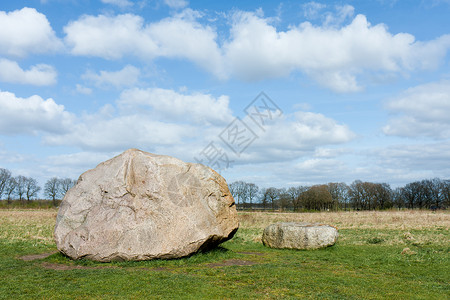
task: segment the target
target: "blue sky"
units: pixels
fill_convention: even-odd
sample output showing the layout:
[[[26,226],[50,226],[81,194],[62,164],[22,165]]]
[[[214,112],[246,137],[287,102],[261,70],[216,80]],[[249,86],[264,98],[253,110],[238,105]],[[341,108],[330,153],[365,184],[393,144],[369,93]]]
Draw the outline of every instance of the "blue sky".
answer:
[[[77,178],[81,173],[129,148],[137,148],[154,153],[170,155],[192,162],[199,160],[219,170],[228,182],[239,180],[254,182],[263,187],[273,186],[282,187],[331,182],[351,182],[356,179],[400,185],[419,179],[438,177],[448,179],[450,172],[450,1],[275,1],[97,0],[0,1],[0,167],[11,169],[13,174],[36,177],[42,185],[52,176]],[[265,114],[258,119],[254,113],[255,105]],[[237,138],[231,134],[245,131],[247,135]],[[258,97],[263,91],[270,99]],[[271,110],[260,108],[264,102]]]

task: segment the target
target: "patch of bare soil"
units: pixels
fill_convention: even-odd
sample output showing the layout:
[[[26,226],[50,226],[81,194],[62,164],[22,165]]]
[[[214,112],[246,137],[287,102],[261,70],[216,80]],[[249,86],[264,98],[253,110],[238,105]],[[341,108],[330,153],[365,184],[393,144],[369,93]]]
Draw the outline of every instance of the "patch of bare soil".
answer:
[[[97,269],[100,267],[91,267],[75,265],[64,265],[66,264],[51,263],[45,262],[40,265],[44,268],[54,270],[60,270],[62,271],[80,269]]]
[[[54,254],[58,252],[55,251],[53,252],[51,252],[39,254],[27,255],[19,257],[19,259],[26,261],[31,261],[35,260],[42,259],[49,257],[49,256]]]
[[[72,270],[81,269],[88,270],[103,269],[107,269],[116,268],[113,266],[97,266],[93,267],[76,265],[70,265],[54,263],[44,262],[41,265],[43,268],[55,270],[63,270],[61,271]]]
[[[219,263],[212,263],[207,265],[207,267],[213,268],[217,267],[232,266],[248,266],[256,264],[256,262],[243,260],[235,259],[228,259],[230,260],[226,260]]]

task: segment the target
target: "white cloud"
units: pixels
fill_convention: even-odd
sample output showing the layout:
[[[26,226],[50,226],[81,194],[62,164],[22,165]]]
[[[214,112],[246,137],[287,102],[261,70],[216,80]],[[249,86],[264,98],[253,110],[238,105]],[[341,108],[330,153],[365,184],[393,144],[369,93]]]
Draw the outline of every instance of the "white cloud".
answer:
[[[242,154],[238,161],[241,163],[291,160],[309,155],[313,155],[318,148],[328,145],[344,144],[354,139],[356,135],[345,125],[339,124],[334,120],[318,113],[297,111],[292,114],[282,116],[273,120],[266,127],[264,132],[252,124],[252,120],[248,117],[244,118],[244,122],[257,134],[257,138]]]
[[[106,59],[118,59],[130,55],[149,61],[160,57],[186,59],[194,63],[221,79],[236,77],[248,81],[287,76],[294,72],[299,71],[309,76],[321,85],[337,92],[352,92],[361,91],[364,87],[360,82],[362,78],[369,82],[375,72],[376,76],[391,75],[404,75],[417,70],[437,68],[450,49],[450,35],[445,35],[429,41],[416,41],[413,35],[406,33],[391,34],[384,24],[371,25],[363,14],[353,17],[354,9],[351,5],[334,6],[334,12],[327,12],[321,26],[305,22],[282,31],[271,24],[272,19],[263,17],[262,11],[252,12],[237,11],[232,15],[230,33],[229,37],[218,37],[215,29],[198,21],[203,17],[200,12],[186,8],[177,15],[147,24],[142,17],[131,14],[112,16],[84,16],[64,27],[65,40],[72,54],[102,57]],[[316,3],[309,3],[305,9],[310,15],[323,8]],[[346,20],[350,20],[349,24],[343,25]],[[224,41],[219,46],[218,40]]]
[[[295,176],[298,178],[302,178],[302,181],[310,181],[319,179],[320,180],[329,180],[340,176],[336,172],[336,170],[341,170],[345,168],[345,165],[342,161],[333,159],[326,159],[312,158],[301,161],[297,163],[293,166],[295,171],[299,175]],[[325,184],[326,182],[321,181]]]
[[[332,6],[312,1],[302,5],[303,13],[306,19],[313,20],[317,19],[321,19],[324,27],[336,27],[340,25],[349,18],[354,15],[354,7],[350,5],[336,5],[332,7],[332,11],[328,9]]]
[[[69,131],[43,135],[43,142],[48,145],[60,145],[73,146],[83,150],[101,152],[122,151],[129,148],[138,148],[156,153],[158,149],[163,149],[166,154],[183,154],[183,158],[193,160],[194,155],[208,142],[217,135],[220,128],[233,117],[228,106],[229,100],[227,96],[214,97],[210,95],[197,93],[183,94],[171,90],[157,89],[136,89],[125,90],[117,102],[117,107],[107,104],[96,113],[85,113],[72,123]]]
[[[329,159],[338,157],[339,155],[343,155],[348,154],[352,151],[350,149],[342,148],[336,148],[338,149],[332,148],[321,147],[315,149],[314,156],[316,158],[320,158],[322,159],[327,158]]]
[[[336,11],[335,13],[327,12],[325,15],[325,19],[323,25],[325,27],[331,26],[335,26],[336,27],[341,25],[346,20],[354,15],[354,7],[350,5],[344,5],[342,6],[336,6]]]
[[[308,19],[315,19],[319,17],[319,13],[327,6],[324,4],[320,3],[312,1],[313,2],[309,2],[302,5],[303,11],[304,16]]]
[[[119,154],[118,152],[91,152],[84,151],[80,152],[48,156],[40,167],[43,172],[39,177],[50,178],[54,176],[63,178],[66,177],[76,179],[84,172],[95,167],[100,163],[109,159]]]
[[[339,124],[334,120],[319,113],[306,112],[298,111],[293,114],[293,119],[281,119],[269,128],[261,138],[264,144],[272,144],[273,147],[279,142],[285,146],[290,144],[294,149],[312,149],[318,146],[325,145],[345,143],[351,140],[355,137],[354,133],[345,125]]]
[[[356,76],[351,71],[345,70],[341,71],[335,70],[329,72],[321,70],[317,71],[313,70],[306,73],[322,85],[338,93],[355,92],[362,91],[363,87],[358,84]]]
[[[225,172],[226,179],[229,183],[235,180],[243,180],[249,182],[255,182],[261,187],[283,187],[303,185],[323,184],[330,182],[346,182],[351,183],[357,175],[354,170],[350,169],[346,163],[340,159],[320,159],[308,157],[303,157],[297,160],[270,162],[269,163],[255,164],[237,165],[231,169]]]
[[[450,171],[450,144],[447,140],[442,142],[432,143],[400,144],[376,149],[371,149],[365,152],[367,156],[367,161],[373,161],[376,166],[380,168],[380,172],[383,172],[390,182],[397,182],[402,183],[407,182],[411,182],[415,180],[421,180],[425,178],[433,178],[438,177],[447,179]]]
[[[63,46],[62,42],[57,38],[45,15],[38,12],[33,8],[29,8],[25,7],[20,10],[9,12],[0,11],[0,54],[23,57],[31,53],[44,53],[61,49]]]
[[[139,89],[135,88],[123,91],[115,106],[107,104],[96,113],[86,113],[71,122],[69,130],[43,135],[44,144],[73,146],[86,151],[120,151],[134,147],[153,152],[161,152],[178,156],[191,161],[212,141],[226,147],[218,136],[234,119],[229,104],[229,97],[224,95],[216,97],[209,94],[180,92],[158,88]],[[257,163],[292,160],[307,155],[313,155],[316,148],[325,146],[345,143],[353,139],[354,135],[348,127],[320,114],[300,111],[274,120],[267,127],[265,131],[253,128],[258,136],[257,140],[247,148],[241,156],[232,158],[239,164],[252,162]],[[251,124],[252,120],[248,116],[243,119],[247,124]],[[230,156],[234,154],[229,150]]]
[[[107,4],[116,5],[123,8],[126,7],[132,6],[133,4],[133,3],[127,0],[101,0],[101,2]]]
[[[172,18],[168,18],[152,24],[148,26],[148,32],[159,45],[159,55],[165,57],[171,57],[186,58],[196,63],[201,67],[222,79],[226,76],[224,70],[221,52],[216,42],[217,34],[211,27],[202,25],[195,20],[200,16],[198,12],[187,9],[181,13]]]
[[[51,85],[56,83],[57,73],[55,69],[51,66],[44,64],[40,64],[33,66],[28,70],[24,70],[17,64],[19,63],[6,59],[0,58],[0,81],[11,83],[27,84],[40,86]]]
[[[88,167],[94,167],[103,161],[107,160],[120,153],[114,152],[105,153],[87,152],[83,151],[79,152],[67,154],[52,155],[47,157],[48,163],[54,166],[66,166],[77,167],[81,166]]]
[[[146,60],[150,60],[160,57],[188,59],[219,78],[223,79],[233,76],[246,80],[258,80],[286,76],[296,71],[301,71],[314,79],[320,84],[337,92],[353,92],[363,90],[358,78],[365,76],[369,72],[403,74],[419,69],[430,69],[438,66],[450,47],[450,35],[445,35],[430,41],[415,41],[415,37],[407,33],[391,34],[384,24],[371,25],[364,15],[356,15],[347,26],[341,23],[353,16],[354,8],[349,5],[335,7],[335,13],[327,13],[322,26],[316,26],[306,21],[283,32],[270,24],[271,20],[263,17],[261,12],[254,13],[238,11],[234,13],[231,21],[230,36],[220,48],[217,42],[217,32],[209,26],[199,23],[200,13],[190,9],[185,9],[180,13],[156,22],[146,24],[143,18],[130,14],[114,16],[84,16],[77,20],[68,24],[64,29],[66,35],[65,40],[75,55],[89,55],[112,59],[119,59],[126,55],[133,55]],[[321,9],[321,5],[311,4],[310,13]]]
[[[64,106],[56,104],[53,99],[49,99],[45,100],[36,95],[26,98],[22,98],[16,97],[14,93],[0,91],[0,133],[5,135],[28,134],[37,134],[38,132],[57,133],[65,132],[69,130],[73,120],[73,115],[65,110]]]
[[[81,94],[89,95],[92,94],[92,89],[79,84],[76,84],[76,91]]]
[[[428,178],[447,178],[450,171],[450,147],[450,143],[446,142],[432,143],[400,144],[389,146],[372,147],[358,151],[353,150],[349,152],[343,149],[331,149],[323,154],[319,147],[312,156],[308,152],[297,160],[281,161],[263,164],[239,165],[229,171],[238,179],[242,179],[247,168],[252,168],[251,174],[264,174],[258,182],[263,182],[265,186],[308,185],[332,182],[345,182],[349,184],[357,179],[374,182],[386,182],[395,187],[417,180]],[[269,170],[268,174],[263,173]],[[346,157],[349,153],[351,156]]]
[[[95,86],[100,87],[107,87],[112,86],[117,88],[124,87],[128,87],[136,85],[139,79],[140,73],[139,69],[131,65],[127,65],[122,69],[118,71],[102,71],[101,70],[99,74],[89,71],[82,75],[82,79],[92,82]]]
[[[87,15],[81,17],[77,20],[69,23],[63,30],[66,34],[65,41],[71,49],[71,52],[76,55],[81,55],[96,56],[108,59],[117,59],[126,54],[135,55],[152,59],[155,55],[157,48],[156,43],[144,32],[144,21],[141,17],[130,14],[125,14],[112,17],[101,15],[96,17]]]
[[[164,3],[170,7],[176,9],[180,9],[186,7],[189,3],[188,1],[184,0],[164,0]]]
[[[445,35],[429,42],[417,42],[412,35],[404,33],[391,34],[385,25],[379,24],[374,26],[369,23],[364,15],[357,15],[350,24],[336,28],[325,25],[321,26],[315,26],[307,22],[292,27],[285,31],[278,31],[268,20],[248,12],[237,12],[234,16],[231,31],[231,38],[223,47],[230,73],[246,80],[256,80],[273,77],[287,76],[292,72],[298,70],[310,75],[321,84],[337,92],[348,92],[357,91],[362,88],[357,81],[357,76],[361,76],[368,71],[392,73],[400,73],[422,68],[436,67],[446,54],[450,46],[450,35]],[[351,7],[343,7],[341,15],[345,17],[352,13]]]
[[[388,102],[386,106],[390,111],[400,115],[391,119],[388,124],[383,128],[384,134],[411,137],[425,136],[444,139],[450,138],[450,80],[441,80],[443,81],[420,85],[407,90],[398,97]]]
[[[143,18],[132,14],[127,14],[109,17],[104,15],[94,16],[84,16],[77,20],[68,24],[64,29],[66,35],[65,40],[74,55],[81,55],[96,56],[108,59],[118,59],[126,55],[133,55],[145,60],[151,60],[158,57],[183,58],[189,59],[219,77],[224,77],[220,51],[215,40],[217,35],[213,29],[208,26],[204,26],[197,22],[196,18],[200,16],[198,12],[187,9],[181,13],[154,23],[145,24]]]
[[[29,160],[31,158],[26,155],[25,155],[11,151],[9,151],[2,146],[4,145],[0,145],[0,161],[2,161],[2,164],[12,164],[25,162],[28,158]]]
[[[190,122],[197,124],[220,124],[224,125],[232,120],[232,114],[229,108],[229,97],[223,95],[217,98],[213,97],[212,95],[199,93],[187,94],[178,93],[172,90],[157,88],[152,88],[148,89],[135,89],[127,90],[122,93],[118,102],[119,106],[125,109],[136,109],[141,110],[146,107],[151,109],[155,114],[172,120]]]
[[[151,119],[147,116],[142,114],[134,114],[107,118],[96,115],[85,115],[82,120],[73,127],[71,132],[66,134],[52,135],[48,135],[44,137],[44,143],[51,145],[69,145],[78,147],[82,149],[101,151],[122,151],[131,148],[152,149],[157,145],[165,145],[180,146],[183,139],[193,137],[195,132],[194,128],[188,125],[184,124],[167,123]]]

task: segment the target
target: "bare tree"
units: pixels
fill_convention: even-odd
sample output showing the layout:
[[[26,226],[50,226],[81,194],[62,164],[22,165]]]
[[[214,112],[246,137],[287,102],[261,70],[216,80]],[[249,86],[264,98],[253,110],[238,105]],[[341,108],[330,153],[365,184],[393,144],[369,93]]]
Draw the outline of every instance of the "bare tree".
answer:
[[[16,190],[17,186],[17,183],[16,178],[12,177],[7,181],[5,188],[5,191],[4,191],[7,197],[8,203],[10,203],[12,199],[12,196]]]
[[[291,198],[289,194],[286,189],[287,188],[282,188],[278,189],[278,198],[279,206],[282,211],[288,208]]]
[[[443,207],[449,207],[450,205],[450,180],[444,180],[442,183],[442,203]]]
[[[402,188],[402,196],[405,200],[406,204],[408,208],[413,209],[421,206],[422,202],[421,195],[421,186],[420,182],[415,182],[409,183]]]
[[[234,198],[237,199],[237,207],[238,209],[241,203],[243,207],[245,205],[247,195],[246,184],[244,181],[237,181],[230,184],[230,190]]]
[[[63,178],[65,179],[60,179],[59,188],[59,192],[61,196],[62,199],[70,188],[71,189],[74,185],[75,185],[77,181],[69,178]]]
[[[54,205],[56,206],[57,202],[56,201],[61,194],[61,184],[62,180],[58,179],[57,177],[53,177],[46,182],[44,188],[44,192],[47,197],[51,198],[51,201],[52,199]]]
[[[350,185],[348,194],[354,209],[372,210],[377,209],[384,209],[392,207],[393,195],[392,189],[390,188],[389,184],[385,183],[381,183],[363,182],[359,180],[356,180]],[[414,197],[418,196],[414,192],[409,196]],[[396,200],[398,204],[399,202],[398,194]],[[402,191],[402,194],[405,189],[405,187]]]
[[[308,189],[307,187],[303,186],[298,186],[296,187],[291,187],[287,190],[287,194],[288,194],[293,207],[293,210],[296,211],[300,210],[300,195]]]
[[[444,199],[444,188],[445,184],[444,181],[443,181],[438,178],[435,178],[431,180],[431,207],[429,208],[433,207],[436,209],[441,207]]]
[[[42,189],[39,187],[37,182],[36,179],[29,177],[27,178],[26,179],[26,186],[25,184],[26,189],[26,193],[27,201],[30,201],[32,198],[37,197],[38,192]]]
[[[251,210],[253,209],[252,205],[253,199],[255,199],[257,196],[259,189],[259,188],[256,184],[252,183],[246,183],[246,188],[245,186],[246,191],[246,195],[249,201],[250,209]]]
[[[9,170],[2,168],[0,168],[0,199],[2,198],[4,191],[5,193],[5,188],[7,184],[7,183],[11,177],[11,173]]]
[[[349,188],[346,183],[340,182],[342,183],[328,183],[327,185],[330,193],[334,202],[340,204],[341,208],[347,209],[347,207],[349,199],[348,195],[349,193]]]
[[[260,192],[261,198],[261,203],[263,207],[263,210],[267,210],[266,209],[268,202],[268,195],[267,190],[268,190],[267,188],[263,188],[263,190],[262,188]]]
[[[362,181],[358,180],[356,180],[350,185],[349,190],[349,198],[351,202],[353,209],[359,210],[364,208],[364,199],[365,197],[363,188]]]
[[[267,198],[271,204],[272,211],[273,210],[275,210],[275,205],[278,198],[279,197],[279,193],[277,188],[271,187],[267,189],[266,188],[266,192]]]
[[[238,185],[236,180],[235,182],[233,182],[228,186],[231,194],[232,194],[233,198],[237,201],[237,205],[239,204],[238,191]]]
[[[19,198],[20,201],[24,200],[24,197],[26,193],[26,191],[27,177],[20,175],[16,177],[16,193]]]
[[[405,207],[405,204],[404,199],[402,195],[402,188],[400,187],[396,187],[392,192],[392,200],[394,205],[399,209]]]
[[[388,183],[380,183],[375,185],[377,186],[375,187],[376,191],[377,205],[376,209],[385,209],[392,208],[393,204],[393,191]]]

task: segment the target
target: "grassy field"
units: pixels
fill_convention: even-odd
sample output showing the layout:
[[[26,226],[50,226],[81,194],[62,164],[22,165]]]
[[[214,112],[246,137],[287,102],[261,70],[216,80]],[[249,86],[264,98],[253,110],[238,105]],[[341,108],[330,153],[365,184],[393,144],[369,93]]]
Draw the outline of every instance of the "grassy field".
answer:
[[[52,238],[56,209],[43,210],[0,210],[0,299],[41,298],[61,299],[70,298],[96,298],[100,299],[119,298],[133,299],[142,298],[173,299],[274,299],[285,298],[338,299],[450,299],[450,234],[450,213],[421,211],[379,212],[273,213],[239,213],[241,227],[234,238],[212,251],[177,260],[163,261],[96,263],[88,261],[72,261],[57,252]],[[279,250],[266,248],[260,243],[263,227],[278,221],[308,221],[325,223],[338,227],[340,236],[336,245],[322,250],[308,251]]]

